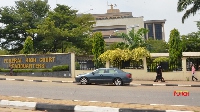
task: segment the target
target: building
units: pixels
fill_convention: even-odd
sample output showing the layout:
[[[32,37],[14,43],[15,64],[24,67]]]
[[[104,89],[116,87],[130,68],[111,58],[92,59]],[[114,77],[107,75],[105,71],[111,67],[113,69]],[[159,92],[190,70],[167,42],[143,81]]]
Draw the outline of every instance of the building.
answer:
[[[147,39],[147,41],[150,37],[151,38],[158,40],[165,40],[165,38],[164,25],[166,20],[146,20],[148,21],[144,21],[144,28],[148,29],[150,31],[145,35],[145,39]]]
[[[116,32],[122,33],[127,33],[134,28],[136,31],[141,28],[148,28],[150,32],[143,38],[148,39],[151,37],[154,37],[154,39],[160,39],[160,38],[164,40],[165,39],[164,34],[163,32],[164,30],[164,22],[161,20],[149,21],[145,21],[143,20],[143,16],[139,17],[133,17],[132,12],[120,12],[120,10],[119,9],[115,9],[112,7],[114,7],[111,3],[111,8],[107,10],[107,13],[103,14],[92,14],[95,18],[96,19],[96,23],[94,26],[93,31],[95,32],[99,31],[103,33],[102,34],[106,43],[109,44],[116,42],[121,42],[124,40],[116,35]],[[162,28],[160,25],[160,24],[162,25]],[[150,26],[152,25],[153,27]],[[161,32],[163,33],[160,33]]]

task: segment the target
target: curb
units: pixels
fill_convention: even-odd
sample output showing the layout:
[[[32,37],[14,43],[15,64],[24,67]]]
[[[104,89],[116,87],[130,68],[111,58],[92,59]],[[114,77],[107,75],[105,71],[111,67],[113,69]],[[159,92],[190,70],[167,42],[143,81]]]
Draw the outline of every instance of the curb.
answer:
[[[0,100],[0,107],[11,107],[27,109],[32,110],[44,111],[53,112],[57,112],[70,111],[74,112],[75,111],[79,112],[83,111],[94,112],[195,112],[193,111],[187,111],[169,110],[161,110],[143,109],[137,109],[119,108],[106,107],[90,106],[86,106],[74,105],[70,105],[52,104],[42,103],[32,102],[28,102],[14,101],[4,100]]]
[[[200,85],[190,85],[176,84],[137,84],[131,83],[130,86],[172,86],[185,87],[200,87]]]
[[[51,80],[53,81],[49,80],[36,80],[22,79],[18,79],[4,78],[0,78],[0,80],[16,81],[22,81],[37,82],[47,82],[62,83],[76,83],[76,81],[63,81]],[[171,86],[186,87],[200,87],[200,85],[190,85],[176,84],[155,84],[157,83],[151,84],[144,84],[130,83],[130,86]]]

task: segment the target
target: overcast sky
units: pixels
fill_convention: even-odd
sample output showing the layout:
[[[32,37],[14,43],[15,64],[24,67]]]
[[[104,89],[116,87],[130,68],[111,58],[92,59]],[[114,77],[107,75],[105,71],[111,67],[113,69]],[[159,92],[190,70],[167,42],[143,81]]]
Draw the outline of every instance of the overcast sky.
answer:
[[[178,0],[48,0],[51,7],[51,8],[55,8],[56,4],[56,3],[70,6],[74,9],[80,10],[79,11],[79,13],[84,13],[99,14],[106,13],[107,9],[111,8],[106,4],[115,4],[118,6],[113,8],[121,9],[119,10],[122,12],[132,12],[132,13],[134,17],[143,16],[145,21],[146,20],[156,20],[165,19],[167,20],[165,24],[165,33],[166,41],[168,41],[169,37],[170,31],[174,28],[178,29],[181,35],[187,34],[192,32],[196,32],[198,30],[196,24],[197,23],[193,21],[197,21],[200,20],[199,15],[199,11],[195,16],[191,16],[187,19],[183,25],[181,21],[183,13],[179,13],[176,11],[177,3]],[[15,4],[16,3],[13,2],[17,0],[5,0],[0,4],[1,8],[3,6],[11,6]],[[94,10],[89,10],[92,9]]]

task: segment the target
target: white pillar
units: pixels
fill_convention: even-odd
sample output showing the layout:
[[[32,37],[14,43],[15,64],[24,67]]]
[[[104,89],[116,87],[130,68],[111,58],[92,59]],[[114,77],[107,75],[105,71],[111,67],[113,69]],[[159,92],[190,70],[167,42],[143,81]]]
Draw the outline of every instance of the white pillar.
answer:
[[[108,61],[106,61],[106,68],[110,68],[110,62]]]
[[[147,63],[146,58],[147,57],[143,58],[143,63],[144,71],[147,72]]]
[[[182,71],[185,72],[187,71],[186,64],[186,60],[187,58],[186,57],[182,57]]]
[[[75,53],[71,53],[71,77],[74,78],[75,76]]]
[[[162,32],[163,30],[162,35],[162,39],[165,40],[165,32],[164,27],[164,23],[162,23]]]
[[[153,32],[154,40],[156,40],[155,31],[155,24],[153,22]]]
[[[146,40],[148,40],[148,33],[146,33]],[[148,31],[148,24],[146,24],[146,28]]]

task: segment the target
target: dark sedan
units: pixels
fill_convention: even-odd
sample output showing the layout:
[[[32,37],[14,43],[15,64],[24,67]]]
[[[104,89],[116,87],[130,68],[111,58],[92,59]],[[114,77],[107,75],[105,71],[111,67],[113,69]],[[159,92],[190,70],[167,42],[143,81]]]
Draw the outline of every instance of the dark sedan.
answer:
[[[132,83],[132,74],[130,73],[128,73],[116,68],[100,68],[93,71],[93,72],[82,74],[76,76],[75,79],[77,83],[86,84],[96,83],[97,84],[107,84],[111,83],[112,85],[113,83],[117,86],[120,86],[126,84],[130,84],[131,81]]]

